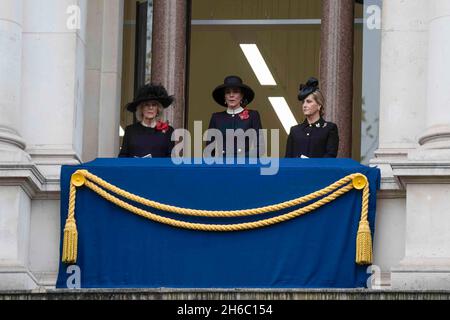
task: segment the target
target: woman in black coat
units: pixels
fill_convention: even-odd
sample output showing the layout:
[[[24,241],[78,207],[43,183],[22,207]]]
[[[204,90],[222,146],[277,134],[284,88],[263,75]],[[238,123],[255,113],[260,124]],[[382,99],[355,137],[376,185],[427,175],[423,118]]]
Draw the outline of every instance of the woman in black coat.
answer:
[[[171,136],[174,129],[166,122],[162,121],[163,113],[163,109],[169,107],[173,101],[173,97],[169,96],[165,88],[160,85],[148,84],[139,89],[134,101],[127,105],[127,110],[135,113],[138,122],[127,127],[124,134],[122,146],[118,157],[170,157],[175,143],[171,140]]]
[[[258,157],[258,151],[262,151],[259,146],[259,131],[262,127],[260,116],[258,111],[246,108],[252,101],[255,95],[253,90],[248,86],[243,83],[241,78],[237,76],[228,76],[224,79],[224,83],[215,88],[212,94],[215,101],[220,105],[228,109],[226,111],[214,113],[210,120],[209,129],[216,129],[220,131],[222,135],[222,145],[216,143],[215,150],[224,156],[229,157]],[[229,142],[234,140],[234,147],[227,146],[227,129],[229,135],[231,132],[234,136],[229,136],[232,140],[228,139]],[[208,145],[214,142],[214,138],[212,138]],[[238,141],[245,142],[239,145]]]
[[[319,84],[318,80],[314,78],[310,78],[305,85],[300,85],[300,91],[298,97],[299,101],[302,101],[302,106],[305,119],[303,123],[292,127],[288,137],[286,149],[286,158],[337,158],[339,142],[338,129],[335,123],[325,121],[323,118],[324,112],[324,98],[319,89]]]

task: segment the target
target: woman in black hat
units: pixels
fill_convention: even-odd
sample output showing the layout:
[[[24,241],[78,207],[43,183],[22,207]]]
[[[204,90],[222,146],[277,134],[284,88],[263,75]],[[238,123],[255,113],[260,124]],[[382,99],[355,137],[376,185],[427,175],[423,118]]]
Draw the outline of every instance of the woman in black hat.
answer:
[[[222,150],[216,150],[225,156],[254,157],[258,157],[259,143],[259,131],[262,127],[259,113],[255,110],[250,110],[246,107],[253,101],[255,95],[253,90],[248,86],[243,83],[241,78],[237,76],[228,76],[224,79],[224,83],[215,88],[212,94],[214,100],[220,105],[228,109],[224,110],[226,111],[214,113],[210,119],[209,129],[218,129],[222,133],[223,139]],[[227,151],[227,129],[231,129],[235,136],[233,137],[234,143],[234,148]],[[238,142],[239,137],[246,141],[244,145],[240,146]],[[242,129],[246,136],[237,134],[236,129]],[[257,135],[252,135],[249,129],[254,129]],[[214,141],[213,139],[208,145]]]
[[[310,78],[305,85],[301,83],[298,98],[302,103],[303,112],[305,116],[304,122],[298,125],[292,127],[287,141],[286,154],[286,158],[333,158],[337,157],[339,142],[338,129],[335,123],[325,121],[323,118],[324,112],[324,99],[323,95],[319,89],[319,84],[318,80],[314,78]]]
[[[139,89],[133,102],[129,103],[126,107],[128,111],[135,113],[138,122],[127,127],[124,134],[122,146],[118,157],[170,157],[175,143],[171,140],[171,136],[174,129],[165,122],[162,121],[163,113],[163,109],[169,107],[173,101],[173,96],[169,96],[165,88],[161,85],[147,84]]]

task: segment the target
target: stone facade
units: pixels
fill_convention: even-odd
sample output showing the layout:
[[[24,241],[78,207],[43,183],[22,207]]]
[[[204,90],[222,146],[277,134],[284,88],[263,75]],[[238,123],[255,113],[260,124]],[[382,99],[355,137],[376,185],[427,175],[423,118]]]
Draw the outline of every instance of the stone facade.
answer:
[[[59,171],[62,164],[75,164],[98,157],[109,157],[117,155],[119,144],[118,135],[122,52],[123,0],[1,0],[0,6],[0,290],[54,288],[58,268],[60,232],[59,201]],[[382,169],[382,181],[377,204],[376,232],[374,242],[375,263],[382,270],[381,286],[395,290],[411,290],[450,289],[450,102],[450,40],[450,2],[446,0],[383,0],[382,31],[379,148],[371,162]],[[183,64],[186,34],[183,28],[186,8],[171,0],[155,10],[155,20],[160,23],[154,32],[167,33],[165,37],[154,33],[154,39],[168,39],[156,54],[163,55],[168,49],[174,55],[154,61],[154,77],[183,96],[185,71],[171,68],[176,60]],[[175,109],[181,114],[169,115],[177,126],[182,126],[184,117],[182,103]],[[179,17],[174,28],[169,25],[175,19],[163,19],[157,13]]]
[[[119,142],[118,134],[120,93],[123,14],[123,0],[46,0],[42,1],[24,0],[6,0],[0,2],[0,115],[0,289],[31,289],[39,287],[54,287],[58,267],[60,218],[59,213],[59,178],[60,166],[64,164],[77,164],[88,157],[113,156],[117,153]]]

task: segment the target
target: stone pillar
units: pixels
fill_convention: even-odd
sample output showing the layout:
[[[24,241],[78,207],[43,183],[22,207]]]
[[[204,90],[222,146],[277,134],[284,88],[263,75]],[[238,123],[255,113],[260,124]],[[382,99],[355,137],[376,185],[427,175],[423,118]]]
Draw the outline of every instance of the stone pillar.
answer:
[[[0,289],[32,289],[36,287],[36,281],[28,270],[29,235],[30,209],[31,201],[21,185],[23,167],[29,167],[30,158],[23,150],[25,146],[25,141],[19,134],[20,128],[21,104],[21,67],[22,45],[22,16],[23,4],[22,0],[2,0],[0,4]]]
[[[0,162],[20,162],[29,161],[28,157],[23,151],[25,148],[25,141],[19,134],[20,128],[20,124],[21,70],[22,40],[22,1],[6,0],[0,2],[0,108]]]
[[[101,72],[103,36],[103,12],[104,0],[88,0],[87,25],[87,37],[86,66],[85,91],[86,95],[85,102],[85,109],[89,111],[84,114],[83,147],[82,161],[88,161],[93,160],[98,157],[99,147],[99,114],[101,79]]]
[[[446,150],[445,155],[445,159],[450,160],[450,92],[449,88],[450,84],[450,43],[449,39],[450,29],[450,2],[446,0],[436,0],[432,2],[430,9],[431,13],[428,37],[428,64],[427,99],[426,130],[421,136],[419,140],[420,145],[426,149],[435,149]]]
[[[119,151],[119,134],[120,112],[122,65],[123,10],[124,5],[123,0],[88,0],[87,25],[86,64],[85,105],[83,140],[83,161],[91,161],[98,157],[116,157]]]
[[[410,0],[406,1],[383,1],[382,17],[381,71],[380,78],[380,109],[379,148],[376,153],[377,162],[394,159],[406,158],[409,151],[417,147],[417,137],[425,128],[425,112],[427,80],[427,45],[428,3],[420,0]]]
[[[24,0],[24,13],[22,71],[22,129],[23,135],[27,142],[27,150],[38,167],[48,179],[59,179],[60,164],[76,164],[81,160],[83,129],[85,62],[86,40],[86,14],[87,0],[44,0],[40,1]]]
[[[425,123],[426,127],[421,135],[417,135],[420,146],[409,153],[407,161],[392,164],[393,172],[405,187],[407,198],[405,256],[399,265],[392,270],[392,288],[397,289],[450,290],[450,205],[448,200],[450,196],[450,94],[448,89],[450,85],[450,62],[446,60],[450,54],[450,44],[448,40],[448,35],[450,31],[450,3],[446,0],[433,0],[426,3],[429,8],[429,23],[428,32],[424,32],[427,37],[428,48],[427,72],[428,76],[423,76],[424,80],[417,78],[410,81],[420,81],[423,86],[411,88],[409,92],[413,94],[421,95],[423,100],[413,101],[426,112],[426,116],[422,117],[417,116],[417,122]],[[418,44],[411,43],[404,49],[414,53]]]
[[[174,128],[180,128],[184,127],[185,112],[185,95],[186,85],[185,81],[186,73],[186,44],[187,12],[188,8],[187,1],[167,0],[154,0],[152,52],[152,61],[151,76],[152,82],[161,83],[165,86],[169,93],[175,95],[175,101],[172,107],[167,110],[166,117]]]
[[[338,157],[345,157],[350,158],[352,154],[352,115],[353,105],[352,101],[353,93],[353,54],[354,32],[354,0],[322,0],[322,7],[321,42],[320,75],[321,88],[325,96],[326,105],[325,107],[327,120],[334,122],[337,124],[339,130],[340,142]]]
[[[120,117],[122,62],[123,21],[124,8],[124,4],[123,0],[103,0],[103,13],[101,59],[101,71],[100,78],[101,82],[100,95],[98,131],[98,137],[99,141],[98,148],[98,157],[117,157],[119,150],[119,133]]]

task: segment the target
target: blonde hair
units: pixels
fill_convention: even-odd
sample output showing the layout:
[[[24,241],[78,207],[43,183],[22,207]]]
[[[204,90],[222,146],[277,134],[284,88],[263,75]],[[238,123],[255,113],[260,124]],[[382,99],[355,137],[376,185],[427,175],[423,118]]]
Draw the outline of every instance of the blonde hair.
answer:
[[[155,118],[155,121],[160,121],[158,120],[164,121],[164,109],[161,103],[160,103],[156,101],[158,104],[157,114]],[[143,114],[142,109],[143,103],[141,103],[137,106],[135,114],[136,118],[139,122],[142,122],[143,120]]]
[[[324,96],[320,90],[317,90],[311,94],[316,103],[321,106],[320,111],[320,116],[323,117],[325,113],[324,107],[325,103],[325,99]]]

